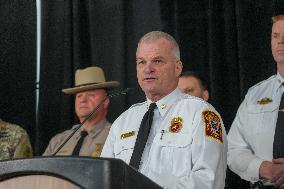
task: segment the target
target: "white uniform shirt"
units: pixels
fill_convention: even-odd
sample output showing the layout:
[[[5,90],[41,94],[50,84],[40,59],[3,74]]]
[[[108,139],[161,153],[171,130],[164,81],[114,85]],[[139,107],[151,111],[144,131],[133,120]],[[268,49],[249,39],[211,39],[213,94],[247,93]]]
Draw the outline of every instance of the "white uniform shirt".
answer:
[[[283,90],[282,84],[284,80],[279,73],[261,82],[250,88],[244,100],[240,106],[230,129],[228,136],[228,164],[231,170],[238,174],[241,178],[253,182],[259,181],[259,168],[262,162],[265,160],[271,161],[273,157],[273,146],[274,136],[278,113],[278,110]]]
[[[158,108],[155,109],[153,121],[150,134],[143,154],[139,171],[163,187],[169,189],[179,189],[183,188],[192,189],[210,189],[220,189],[224,188],[226,169],[226,160],[227,146],[226,135],[221,118],[212,106],[201,99],[183,94],[178,88],[167,96],[156,102]],[[136,104],[131,107],[119,117],[113,124],[100,157],[108,157],[119,158],[129,164],[135,144],[137,135],[141,121],[151,102],[148,99],[147,102]],[[216,123],[217,127],[221,133],[221,141],[211,136],[206,136],[205,127],[205,122],[202,116],[202,112],[208,110],[219,118],[219,122]],[[173,122],[174,118],[183,119],[179,127],[181,131],[174,133],[170,131],[174,124]]]

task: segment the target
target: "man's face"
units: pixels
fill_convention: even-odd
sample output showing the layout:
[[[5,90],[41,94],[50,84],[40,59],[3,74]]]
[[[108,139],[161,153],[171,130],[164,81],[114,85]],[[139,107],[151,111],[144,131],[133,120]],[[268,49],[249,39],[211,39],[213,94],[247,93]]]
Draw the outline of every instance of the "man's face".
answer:
[[[271,40],[271,44],[272,52],[274,59],[277,63],[278,64],[284,64],[284,20],[279,20],[274,23],[272,27]]]
[[[183,92],[192,96],[195,96],[203,99],[207,101],[208,99],[205,93],[207,92],[208,94],[208,91],[203,90],[201,84],[200,86],[200,82],[195,77],[187,76],[183,76],[179,78],[178,86]]]
[[[75,99],[75,108],[76,114],[80,120],[82,122],[94,109],[106,96],[106,91],[103,89],[94,89],[90,90],[77,93]],[[97,112],[94,116],[95,117],[99,115],[104,115],[104,112],[107,107],[104,104]]]
[[[176,60],[171,49],[172,48],[170,42],[164,39],[159,39],[154,41],[148,42],[144,42],[140,43],[137,49],[136,56],[136,62],[137,76],[139,84],[142,89],[145,93],[147,97],[154,101],[158,100],[165,96],[175,89],[177,86],[178,81],[178,77],[182,70],[182,66],[181,62]]]

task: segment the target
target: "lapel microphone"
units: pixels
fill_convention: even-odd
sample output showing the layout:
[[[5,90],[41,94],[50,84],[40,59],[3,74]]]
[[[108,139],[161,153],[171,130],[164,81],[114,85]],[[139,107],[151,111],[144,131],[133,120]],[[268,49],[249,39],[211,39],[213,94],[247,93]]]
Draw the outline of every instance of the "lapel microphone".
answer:
[[[132,88],[127,88],[118,92],[115,92],[111,94],[109,94],[100,102],[86,118],[80,123],[78,127],[73,130],[73,131],[62,143],[51,156],[55,156],[59,151],[70,139],[83,125],[86,121],[87,121],[92,117],[94,113],[96,113],[98,109],[102,106],[104,102],[108,99],[122,95],[126,95],[127,94],[133,90]]]

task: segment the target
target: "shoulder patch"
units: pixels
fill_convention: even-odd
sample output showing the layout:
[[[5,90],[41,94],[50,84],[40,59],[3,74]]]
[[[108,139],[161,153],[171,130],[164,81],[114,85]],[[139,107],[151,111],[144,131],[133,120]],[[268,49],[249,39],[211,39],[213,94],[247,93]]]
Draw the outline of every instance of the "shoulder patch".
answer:
[[[202,117],[205,124],[204,126],[205,128],[205,134],[206,136],[214,139],[222,143],[223,143],[222,132],[221,120],[219,116],[214,112],[209,110],[207,110],[202,112]]]

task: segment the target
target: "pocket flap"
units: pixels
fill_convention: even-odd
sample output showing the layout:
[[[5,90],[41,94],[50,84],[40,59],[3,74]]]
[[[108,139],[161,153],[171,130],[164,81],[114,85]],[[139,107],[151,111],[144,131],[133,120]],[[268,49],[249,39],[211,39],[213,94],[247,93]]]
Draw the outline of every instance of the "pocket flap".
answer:
[[[274,103],[268,103],[270,104],[259,105],[261,104],[248,105],[248,113],[253,113],[251,114],[256,113],[271,112],[272,112],[278,109],[279,105]]]
[[[191,143],[192,139],[192,138],[189,133],[160,133],[158,136],[157,134],[154,140],[154,143],[161,146],[166,146],[179,147],[183,147],[187,146]]]

